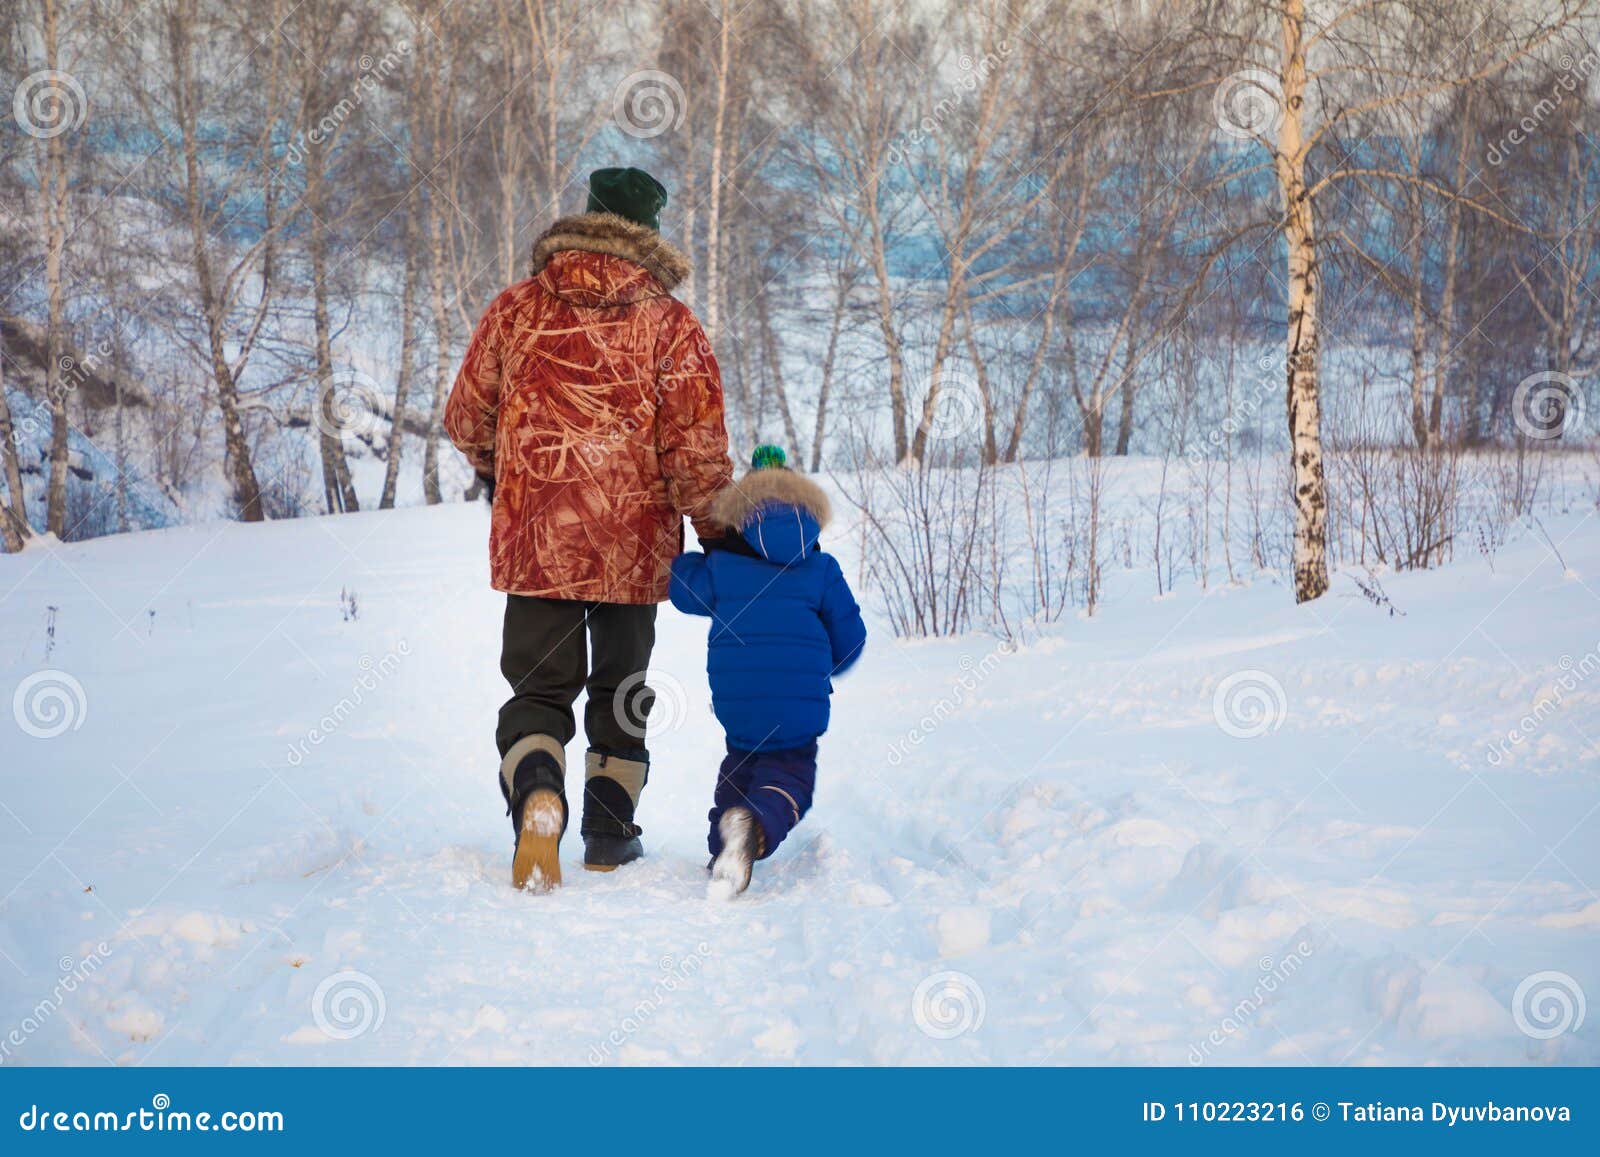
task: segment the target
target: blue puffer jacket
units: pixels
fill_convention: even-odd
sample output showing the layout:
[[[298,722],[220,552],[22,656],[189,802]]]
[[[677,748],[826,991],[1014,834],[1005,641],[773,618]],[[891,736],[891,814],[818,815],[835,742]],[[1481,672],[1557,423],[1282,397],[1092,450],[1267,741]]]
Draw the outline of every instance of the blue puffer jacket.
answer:
[[[707,666],[715,713],[732,747],[748,751],[786,750],[811,743],[828,728],[831,677],[853,666],[864,646],[866,631],[860,611],[836,560],[818,548],[817,537],[830,516],[827,498],[817,485],[784,467],[755,470],[719,494],[711,509],[714,520],[739,532],[720,548],[680,555],[672,565],[670,597],[677,610],[711,617]]]

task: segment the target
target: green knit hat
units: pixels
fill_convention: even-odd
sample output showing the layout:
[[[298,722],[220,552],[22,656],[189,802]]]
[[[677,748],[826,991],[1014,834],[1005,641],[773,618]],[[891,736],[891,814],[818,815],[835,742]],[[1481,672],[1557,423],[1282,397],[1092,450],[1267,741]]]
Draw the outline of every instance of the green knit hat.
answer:
[[[630,168],[602,168],[591,173],[586,211],[610,213],[659,231],[659,213],[668,201],[667,189],[643,169]]]
[[[786,468],[786,453],[781,447],[770,444],[762,444],[757,447],[752,454],[751,465],[752,470],[760,470],[770,468]]]

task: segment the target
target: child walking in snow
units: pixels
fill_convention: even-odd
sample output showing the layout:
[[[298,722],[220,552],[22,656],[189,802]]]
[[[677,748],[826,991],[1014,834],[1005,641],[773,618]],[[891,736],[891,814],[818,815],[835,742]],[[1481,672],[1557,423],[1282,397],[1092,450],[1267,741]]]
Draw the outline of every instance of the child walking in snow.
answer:
[[[828,728],[831,678],[850,668],[860,656],[867,635],[860,611],[836,560],[818,547],[818,535],[831,516],[828,498],[816,484],[787,468],[781,448],[761,445],[754,453],[751,471],[715,496],[710,518],[729,529],[725,537],[705,543],[706,551],[681,554],[671,566],[670,599],[680,611],[711,617],[707,665],[715,715],[726,732],[727,754],[721,765],[709,820],[708,846],[712,856],[712,894],[730,898],[748,887],[753,862],[770,856],[811,807],[816,771],[817,739]]]

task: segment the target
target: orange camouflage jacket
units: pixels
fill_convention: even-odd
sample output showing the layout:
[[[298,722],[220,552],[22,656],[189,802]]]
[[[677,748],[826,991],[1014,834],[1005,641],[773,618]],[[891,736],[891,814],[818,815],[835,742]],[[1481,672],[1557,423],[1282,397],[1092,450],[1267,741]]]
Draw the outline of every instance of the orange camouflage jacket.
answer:
[[[702,329],[688,308],[670,294],[689,272],[688,260],[654,231],[611,214],[585,214],[560,220],[534,244],[531,277],[500,293],[478,324],[445,408],[445,431],[478,473],[495,478],[490,545],[492,586],[504,592],[541,597],[637,604],[660,602],[667,597],[671,561],[683,548],[682,518],[688,515],[702,540],[722,532],[708,517],[711,500],[731,479],[719,368]]]

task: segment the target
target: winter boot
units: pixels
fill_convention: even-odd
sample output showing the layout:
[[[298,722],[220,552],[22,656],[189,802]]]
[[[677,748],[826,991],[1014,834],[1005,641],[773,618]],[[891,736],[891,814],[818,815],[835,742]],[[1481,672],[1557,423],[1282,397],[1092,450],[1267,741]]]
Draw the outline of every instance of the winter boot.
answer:
[[[512,876],[513,888],[547,892],[561,884],[559,842],[567,824],[567,806],[564,791],[564,747],[550,735],[534,734],[521,737],[506,754],[501,765],[500,782],[513,823],[515,842]]]
[[[586,755],[586,774],[581,832],[585,844],[584,867],[592,871],[609,871],[642,857],[641,828],[633,821],[639,796],[648,778],[648,762],[591,750]]]
[[[746,890],[750,882],[753,863],[764,854],[764,842],[762,830],[753,812],[746,807],[731,807],[719,819],[718,829],[723,843],[722,851],[715,857],[711,867],[712,878],[708,888],[708,897],[712,899],[729,900]]]

